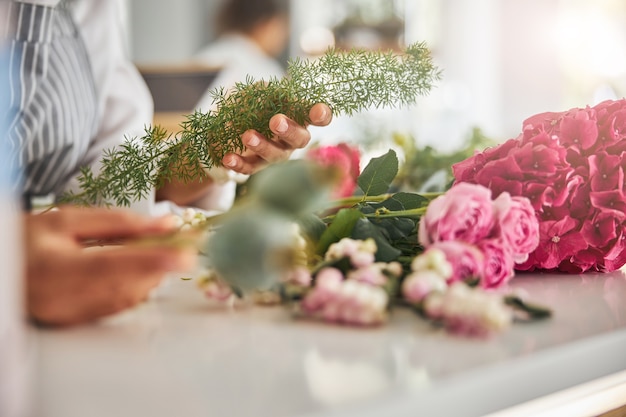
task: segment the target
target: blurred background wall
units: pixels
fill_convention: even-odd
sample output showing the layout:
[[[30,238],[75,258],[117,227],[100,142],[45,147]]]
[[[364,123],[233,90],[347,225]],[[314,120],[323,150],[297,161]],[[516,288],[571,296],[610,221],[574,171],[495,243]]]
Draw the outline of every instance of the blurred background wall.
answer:
[[[291,35],[288,56],[314,56],[331,43],[338,46],[397,47],[413,41],[426,41],[443,73],[443,80],[413,108],[400,111],[378,111],[367,116],[368,123],[339,119],[334,129],[314,130],[324,140],[365,140],[367,135],[382,138],[394,130],[404,130],[422,144],[429,144],[445,150],[460,146],[474,126],[481,128],[486,135],[500,141],[517,136],[523,119],[539,112],[564,110],[626,95],[626,1],[620,0],[427,0],[291,0]],[[134,60],[139,64],[165,65],[185,62],[202,46],[211,41],[215,35],[210,24],[221,0],[126,0],[129,28],[129,46]]]

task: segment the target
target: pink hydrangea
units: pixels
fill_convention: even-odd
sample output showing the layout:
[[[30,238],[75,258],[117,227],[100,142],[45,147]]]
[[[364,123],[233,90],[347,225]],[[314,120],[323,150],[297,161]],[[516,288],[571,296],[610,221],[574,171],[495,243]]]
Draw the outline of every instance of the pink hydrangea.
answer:
[[[525,120],[520,135],[498,146],[477,154],[452,167],[457,183],[480,184],[490,189],[497,200],[505,192],[515,197],[525,197],[529,199],[539,224],[539,246],[522,262],[523,257],[516,253],[517,268],[524,270],[553,270],[578,273],[590,270],[606,272],[621,268],[626,262],[626,248],[623,242],[626,230],[626,99],[604,101],[593,107],[576,108],[563,112],[538,114]],[[527,233],[528,239],[512,239],[532,246],[531,234]],[[520,229],[508,228],[521,238],[526,234]],[[525,207],[522,212],[513,215],[529,216]],[[516,249],[521,245],[510,245]]]

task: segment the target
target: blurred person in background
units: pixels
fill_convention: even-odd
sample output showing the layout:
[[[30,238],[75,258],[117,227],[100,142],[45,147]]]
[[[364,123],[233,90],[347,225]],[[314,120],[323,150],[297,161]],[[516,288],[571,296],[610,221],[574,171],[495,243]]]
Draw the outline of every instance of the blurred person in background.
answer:
[[[203,65],[220,68],[220,72],[196,107],[207,110],[211,107],[210,90],[221,87],[228,89],[234,86],[236,82],[244,82],[249,75],[256,80],[267,79],[272,77],[281,78],[286,72],[280,60],[286,49],[290,33],[288,0],[225,0],[214,21],[218,36],[216,40],[197,53],[194,60]]]

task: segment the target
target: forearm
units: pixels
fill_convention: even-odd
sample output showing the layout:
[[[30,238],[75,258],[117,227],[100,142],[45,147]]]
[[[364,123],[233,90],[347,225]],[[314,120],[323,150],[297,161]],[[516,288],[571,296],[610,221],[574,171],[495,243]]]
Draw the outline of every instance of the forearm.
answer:
[[[156,192],[156,197],[157,201],[168,200],[182,206],[190,204],[204,196],[212,185],[214,184],[214,179],[204,173],[201,177],[190,181],[185,181],[175,178],[165,182]]]

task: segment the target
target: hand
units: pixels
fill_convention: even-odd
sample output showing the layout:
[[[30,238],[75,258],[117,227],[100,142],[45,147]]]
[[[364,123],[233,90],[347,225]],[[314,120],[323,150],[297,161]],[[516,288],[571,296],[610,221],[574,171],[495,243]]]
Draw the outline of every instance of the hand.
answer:
[[[284,115],[278,114],[269,119],[270,128],[275,135],[273,139],[266,138],[254,130],[247,130],[242,136],[242,140],[247,149],[241,154],[230,153],[225,155],[222,161],[224,166],[234,171],[244,174],[252,174],[268,164],[288,159],[292,152],[296,149],[305,147],[310,142],[310,134],[305,126],[301,126]],[[317,126],[327,126],[332,119],[332,112],[327,105],[320,103],[313,106],[309,113],[310,124]]]
[[[167,234],[173,231],[172,219],[148,219],[130,212],[104,209],[84,209],[67,207],[54,212],[37,215],[26,215],[25,229],[27,310],[31,319],[40,324],[57,325],[67,325],[90,321],[128,308],[146,299],[150,290],[156,286],[167,272],[189,270],[195,263],[196,251],[191,248],[186,249],[170,247],[163,245],[141,246],[137,245],[85,248],[84,242],[89,240],[128,239]]]

